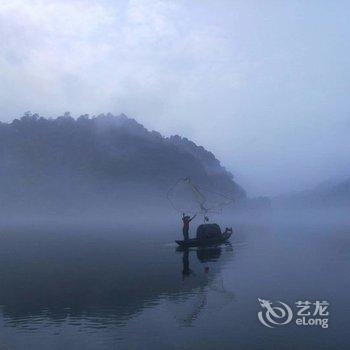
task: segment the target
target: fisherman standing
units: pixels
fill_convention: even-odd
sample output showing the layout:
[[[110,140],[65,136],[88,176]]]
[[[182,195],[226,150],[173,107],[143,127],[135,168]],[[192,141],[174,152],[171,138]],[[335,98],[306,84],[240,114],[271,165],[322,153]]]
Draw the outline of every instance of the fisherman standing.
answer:
[[[183,232],[184,240],[188,240],[189,238],[189,223],[196,217],[196,213],[192,218],[184,213],[183,213],[182,217],[183,225]]]

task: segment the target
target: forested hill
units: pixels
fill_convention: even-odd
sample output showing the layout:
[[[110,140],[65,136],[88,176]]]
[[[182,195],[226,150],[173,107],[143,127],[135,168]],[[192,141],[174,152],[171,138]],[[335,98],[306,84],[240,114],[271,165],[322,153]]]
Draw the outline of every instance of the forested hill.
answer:
[[[315,208],[319,207],[324,208],[337,208],[342,207],[349,208],[350,204],[350,178],[338,182],[330,181],[321,184],[310,190],[298,192],[293,194],[288,194],[275,198],[274,202],[280,206],[295,207],[302,207]]]
[[[14,120],[10,123],[0,123],[0,160],[1,212],[20,210],[58,212],[69,210],[75,207],[82,210],[88,208],[101,210],[117,206],[132,208],[159,203],[163,204],[167,189],[180,178],[189,177],[198,184],[230,195],[236,199],[245,198],[245,192],[234,182],[231,174],[223,168],[213,154],[185,138],[178,136],[166,138],[154,131],[149,131],[140,124],[124,115],[114,116],[110,114],[91,117],[84,115],[74,120],[68,113],[55,119],[45,119],[36,114],[26,113],[22,118]]]

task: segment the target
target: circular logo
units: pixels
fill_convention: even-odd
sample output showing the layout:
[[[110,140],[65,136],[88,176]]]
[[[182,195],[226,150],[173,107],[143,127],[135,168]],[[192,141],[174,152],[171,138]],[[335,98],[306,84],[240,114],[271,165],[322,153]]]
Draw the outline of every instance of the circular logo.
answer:
[[[257,298],[258,300],[263,310],[263,311],[258,312],[258,318],[261,323],[265,326],[270,328],[274,328],[274,326],[285,325],[292,321],[293,313],[290,307],[286,304],[280,301],[273,304],[271,301]]]

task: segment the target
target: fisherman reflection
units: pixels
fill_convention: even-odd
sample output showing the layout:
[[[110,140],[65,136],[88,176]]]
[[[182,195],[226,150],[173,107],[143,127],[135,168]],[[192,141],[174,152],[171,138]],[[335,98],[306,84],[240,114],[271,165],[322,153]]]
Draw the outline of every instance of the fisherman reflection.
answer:
[[[189,264],[189,249],[184,249],[183,254],[183,259],[182,257],[183,264],[183,268],[182,272],[183,278],[190,275],[192,271],[191,270]]]

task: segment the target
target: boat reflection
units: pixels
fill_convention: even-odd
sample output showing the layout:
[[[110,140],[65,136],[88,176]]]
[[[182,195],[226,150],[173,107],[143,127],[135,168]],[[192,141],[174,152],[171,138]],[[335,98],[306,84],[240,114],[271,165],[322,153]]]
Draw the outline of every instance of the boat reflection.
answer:
[[[182,252],[182,275],[184,284],[183,287],[185,291],[191,285],[193,293],[189,298],[183,301],[183,307],[177,304],[177,320],[181,326],[190,327],[197,318],[207,309],[216,312],[235,299],[235,294],[226,288],[223,276],[217,270],[217,265],[220,258],[224,252],[232,253],[232,248],[231,244],[227,244],[224,248],[220,247],[186,248],[177,248],[177,252]],[[191,256],[194,261],[190,262]],[[192,264],[196,268],[191,268]]]
[[[220,247],[215,247],[211,248],[205,247],[207,248],[199,248],[195,249],[187,248],[177,248],[177,251],[183,252],[182,260],[183,264],[183,268],[182,273],[184,277],[190,275],[192,271],[190,268],[190,264],[189,259],[190,251],[195,251],[197,256],[198,261],[202,263],[207,262],[213,262],[217,261],[220,257],[222,252]]]

